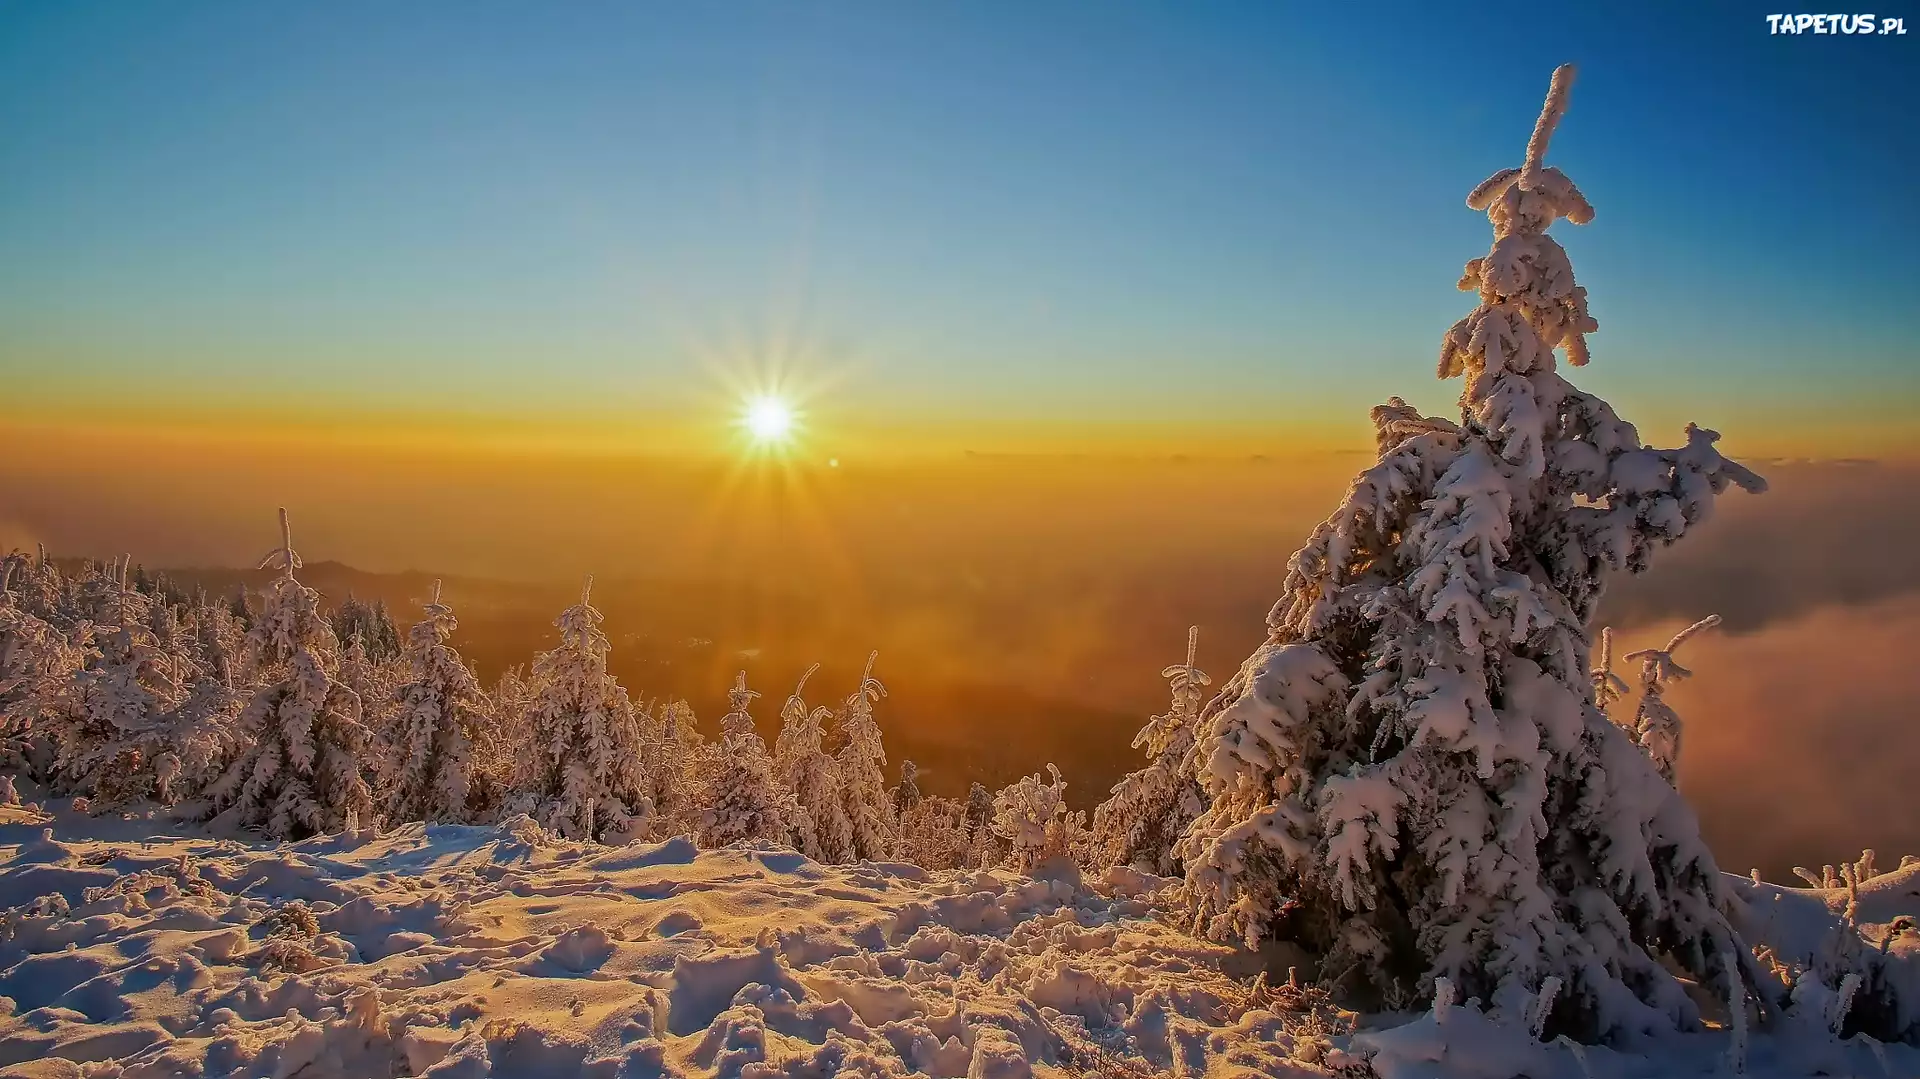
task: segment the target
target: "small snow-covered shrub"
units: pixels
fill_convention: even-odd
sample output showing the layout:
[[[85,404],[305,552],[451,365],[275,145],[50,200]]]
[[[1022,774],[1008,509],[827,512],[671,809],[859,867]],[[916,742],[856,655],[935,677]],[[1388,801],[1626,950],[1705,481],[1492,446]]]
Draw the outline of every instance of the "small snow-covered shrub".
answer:
[[[1046,781],[1038,774],[1025,777],[1001,791],[994,799],[993,833],[1009,844],[1011,864],[1023,872],[1030,871],[1042,863],[1055,858],[1081,859],[1088,840],[1084,813],[1069,813],[1065,797],[1066,782],[1056,766],[1048,763]]]
[[[941,796],[924,796],[904,810],[899,818],[898,860],[909,862],[928,869],[941,870],[972,867],[971,835],[966,823],[966,808],[964,804]]]

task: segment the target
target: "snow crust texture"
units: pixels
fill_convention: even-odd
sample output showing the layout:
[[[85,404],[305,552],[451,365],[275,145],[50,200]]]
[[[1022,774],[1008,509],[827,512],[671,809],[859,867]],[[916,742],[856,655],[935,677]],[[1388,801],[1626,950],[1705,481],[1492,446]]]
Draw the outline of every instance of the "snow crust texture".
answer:
[[[56,815],[11,805],[0,819],[0,1076],[145,1078],[182,1076],[376,1077],[696,1076],[1360,1076],[1488,1079],[1726,1074],[1732,1040],[1723,1008],[1715,1031],[1603,1048],[1540,1039],[1548,998],[1528,1021],[1506,1022],[1441,988],[1427,1013],[1351,1016],[1305,988],[1267,982],[1256,957],[1170,929],[1168,879],[1117,868],[1098,881],[977,871],[931,872],[902,863],[817,864],[790,850],[752,843],[703,852],[688,838],[615,847],[563,840],[524,817],[496,826],[439,825],[250,846],[185,830],[155,835],[153,820]],[[1887,977],[1920,982],[1920,938],[1896,926],[1920,910],[1920,862],[1843,888],[1783,889],[1729,877],[1747,933],[1784,958],[1816,964],[1846,929],[1867,942],[1888,931]],[[1920,1051],[1834,1030],[1835,1001],[1814,978],[1789,1015],[1742,1045],[1746,1075],[1920,1075]]]
[[[191,835],[143,838],[151,822],[50,817],[17,807],[0,810],[0,998],[0,1074],[156,1076],[462,1076],[847,1075],[1022,1076],[1104,1060],[1143,1073],[1316,1074],[1291,1058],[1310,1040],[1221,969],[1233,951],[1173,932],[1154,918],[1150,894],[1170,881],[1122,870],[1097,883],[990,872],[931,873],[899,862],[825,867],[789,850],[749,844],[704,852],[687,838],[617,847],[561,840],[525,817],[495,827],[409,825],[382,836],[345,834],[259,847]],[[61,839],[49,824],[108,831],[121,824],[128,838]]]

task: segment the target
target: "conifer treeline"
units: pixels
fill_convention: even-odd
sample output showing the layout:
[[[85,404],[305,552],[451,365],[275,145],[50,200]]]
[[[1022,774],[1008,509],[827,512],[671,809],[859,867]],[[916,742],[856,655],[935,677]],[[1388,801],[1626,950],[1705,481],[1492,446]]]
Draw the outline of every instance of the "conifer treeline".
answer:
[[[526,814],[563,837],[614,842],[689,834],[706,846],[753,840],[786,845],[820,861],[905,860],[936,869],[1032,863],[1055,853],[1087,858],[1095,848],[1082,815],[1066,813],[1060,780],[1031,777],[996,794],[977,784],[965,801],[921,794],[911,760],[891,772],[876,709],[887,695],[870,657],[856,692],[831,705],[807,702],[804,676],[778,710],[771,746],[753,712],[761,694],[737,678],[717,740],[707,740],[685,700],[635,699],[607,670],[610,647],[588,584],[557,620],[560,643],[485,688],[451,641],[459,623],[437,580],[418,620],[401,633],[385,608],[349,598],[329,613],[297,576],[302,565],[283,510],[281,541],[261,564],[276,573],[263,589],[216,597],[133,567],[128,559],[64,569],[44,554],[13,553],[0,562],[0,770],[96,812],[153,807],[278,839],[410,821],[476,823]]]

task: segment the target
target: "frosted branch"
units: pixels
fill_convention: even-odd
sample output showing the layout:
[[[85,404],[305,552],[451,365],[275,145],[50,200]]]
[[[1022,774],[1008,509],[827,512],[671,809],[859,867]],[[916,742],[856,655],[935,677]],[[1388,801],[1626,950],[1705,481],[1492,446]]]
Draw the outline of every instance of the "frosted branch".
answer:
[[[1552,136],[1567,108],[1568,94],[1575,77],[1575,65],[1563,64],[1554,71],[1548,95],[1528,143],[1525,162],[1521,170],[1518,183],[1522,190],[1531,191],[1538,185],[1545,155]]]

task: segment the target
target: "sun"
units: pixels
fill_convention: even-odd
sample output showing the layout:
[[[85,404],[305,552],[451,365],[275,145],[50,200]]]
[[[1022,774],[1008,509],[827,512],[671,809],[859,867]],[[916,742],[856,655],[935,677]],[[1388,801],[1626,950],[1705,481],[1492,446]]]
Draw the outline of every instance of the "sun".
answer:
[[[794,412],[789,405],[775,397],[761,396],[749,402],[744,423],[755,442],[769,445],[785,443],[790,439],[794,424]]]

